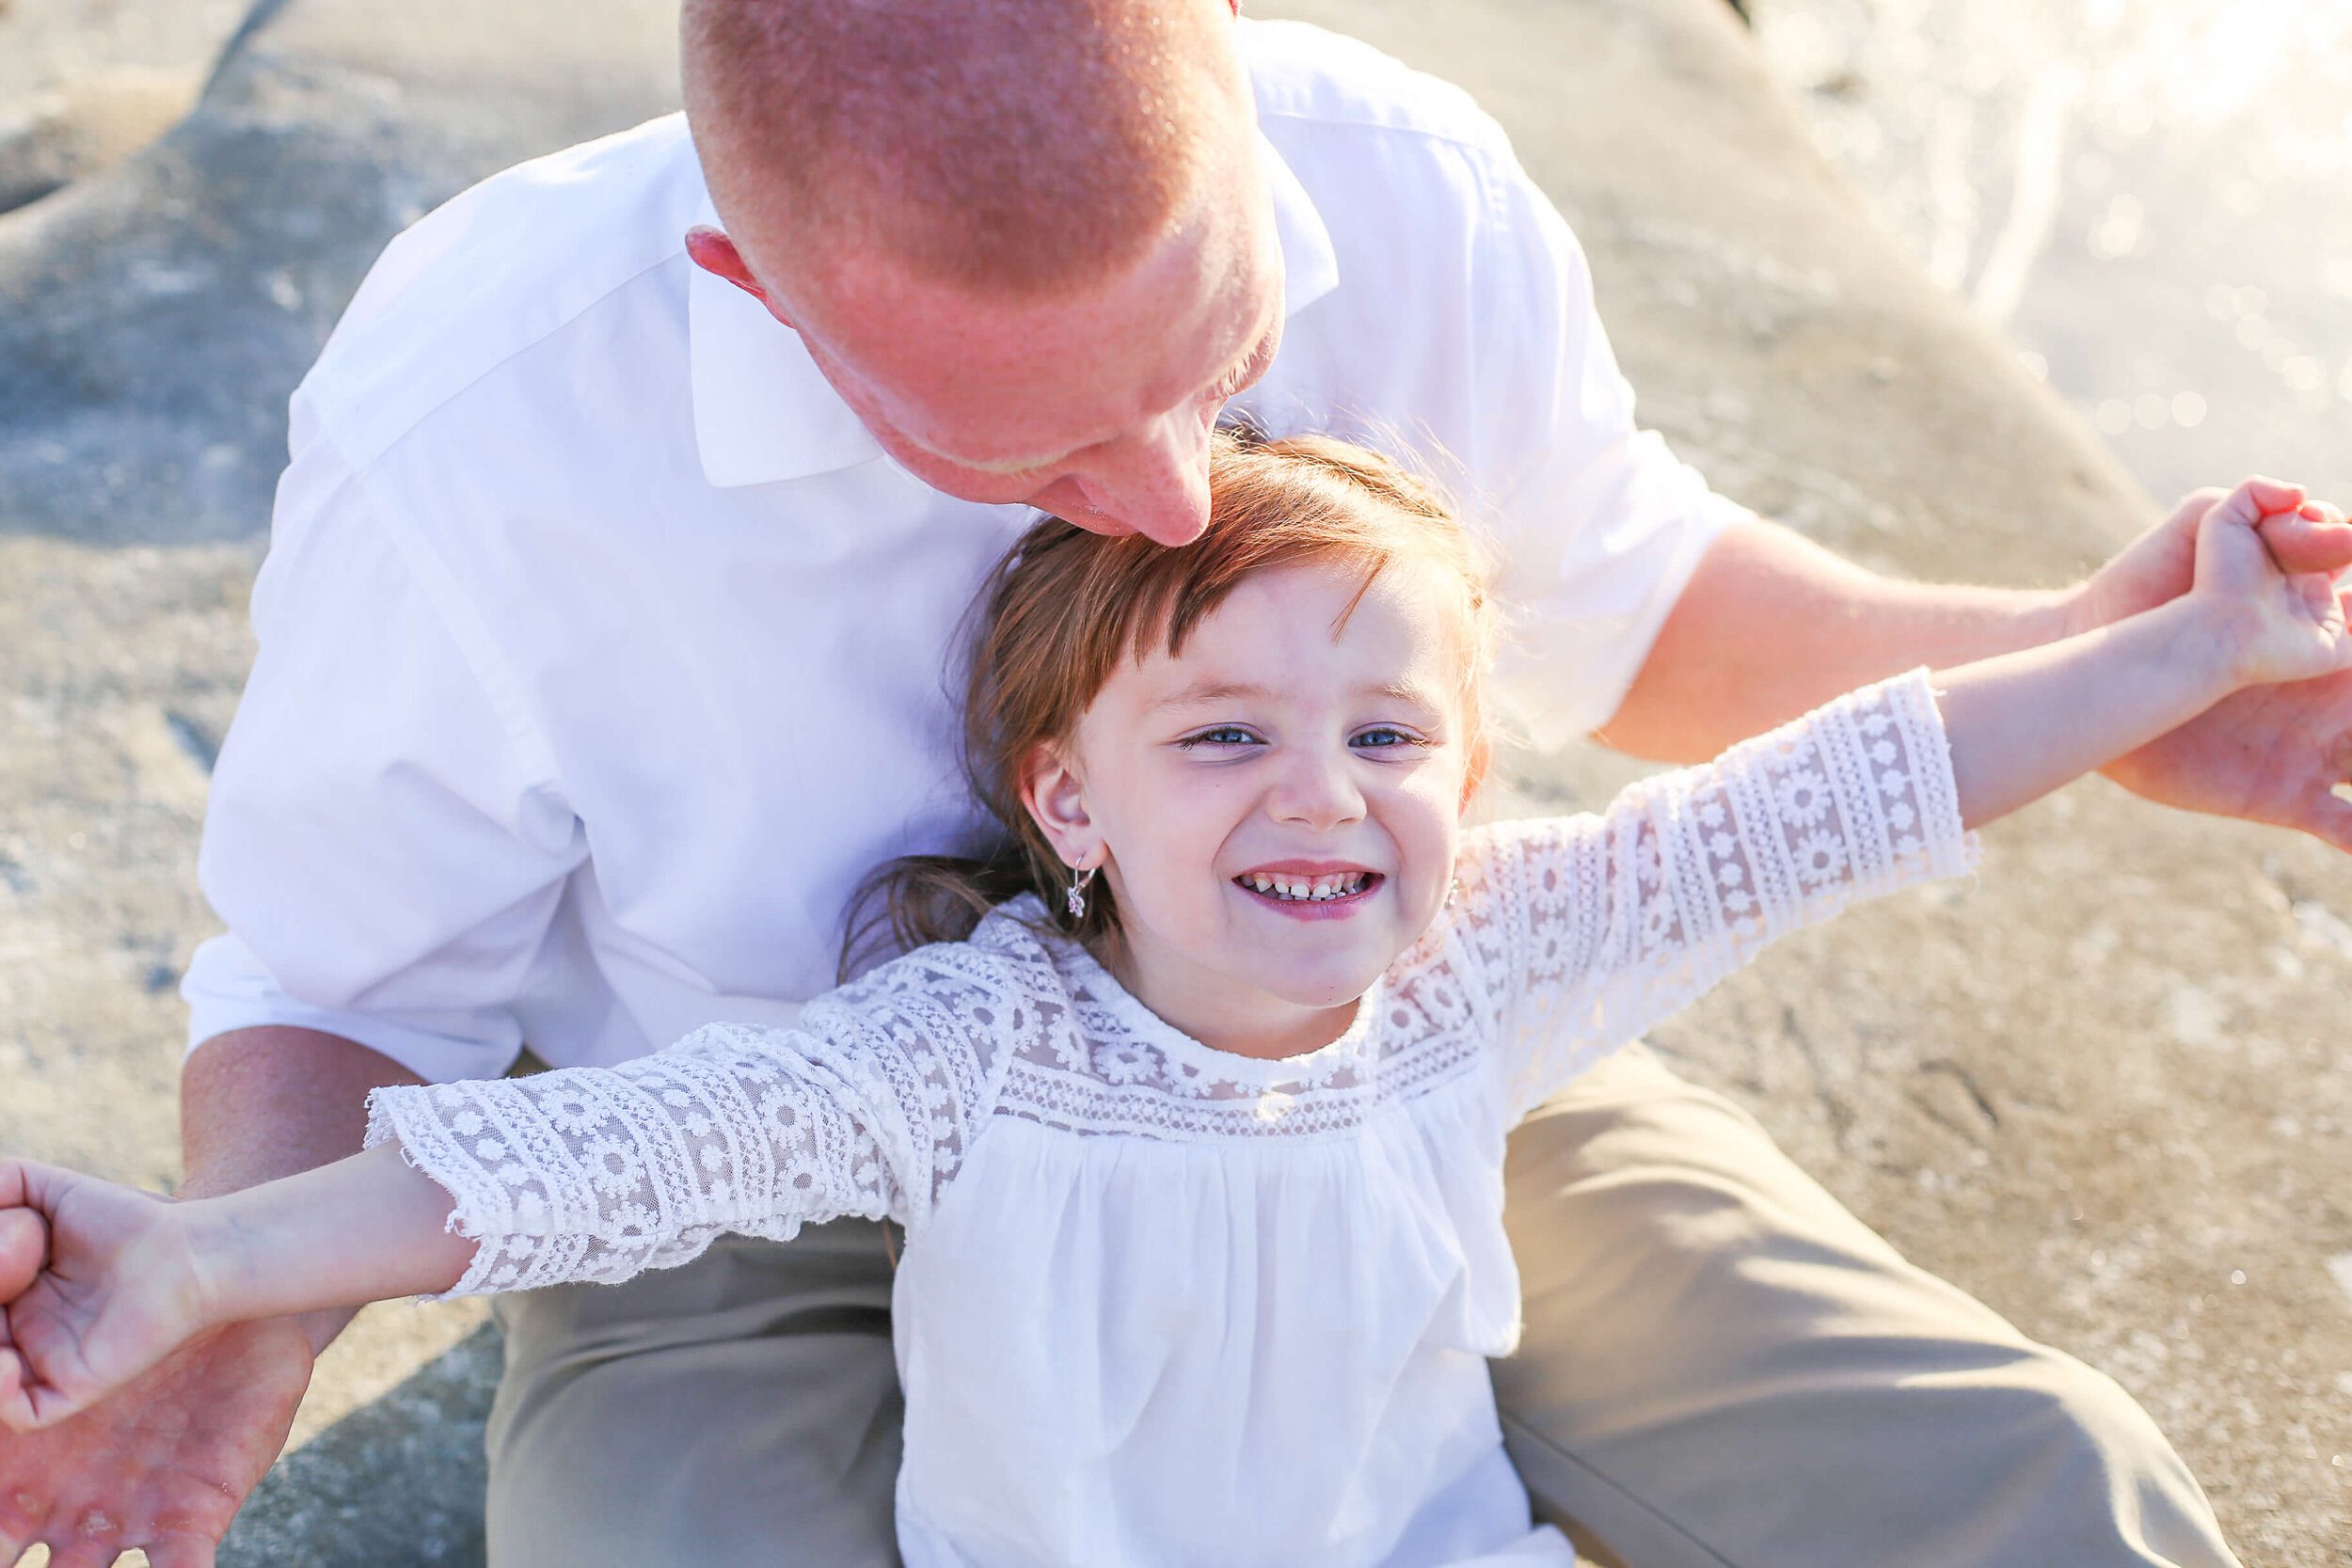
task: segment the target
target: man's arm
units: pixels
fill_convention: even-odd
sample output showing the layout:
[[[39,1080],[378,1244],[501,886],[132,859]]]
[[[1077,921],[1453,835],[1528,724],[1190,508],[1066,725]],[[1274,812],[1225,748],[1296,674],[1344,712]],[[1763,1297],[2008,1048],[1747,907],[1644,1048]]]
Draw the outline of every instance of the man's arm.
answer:
[[[1613,749],[1658,761],[1691,763],[1711,759],[1735,743],[1793,719],[1837,695],[1915,666],[1949,668],[2054,641],[2074,630],[2074,591],[2014,591],[1916,584],[1878,577],[1776,525],[1748,522],[1726,530],[1708,549],[1667,619],[1624,702],[1597,737]]]
[[[1671,613],[1624,703],[1598,736],[1619,751],[1666,761],[1696,761],[1804,712],[1840,692],[1915,666],[1947,667],[2031,647],[2125,618],[2175,598],[2190,587],[2198,526],[2223,493],[2200,490],[2077,587],[2059,591],[2017,591],[1914,584],[1876,577],[1772,524],[1738,525],[1717,539]],[[2352,852],[2352,804],[2332,792],[2352,774],[2352,672],[2288,685],[2248,689],[2102,771],[2134,792],[2164,804],[2298,829]],[[2270,485],[2286,511],[2265,519],[2261,535],[2283,571],[2340,573],[2352,563],[2352,526],[2291,485]]]

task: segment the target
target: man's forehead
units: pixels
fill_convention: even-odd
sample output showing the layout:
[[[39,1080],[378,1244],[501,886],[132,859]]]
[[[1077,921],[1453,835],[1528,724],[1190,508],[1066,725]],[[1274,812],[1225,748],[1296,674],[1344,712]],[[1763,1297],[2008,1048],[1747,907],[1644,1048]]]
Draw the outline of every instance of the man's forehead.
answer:
[[[1136,268],[1089,295],[1041,303],[988,301],[879,269],[802,326],[854,401],[905,441],[940,459],[982,470],[1025,471],[1123,434],[1196,398],[1256,355],[1279,328],[1280,258],[1263,214],[1226,213],[1192,230],[1177,231]]]

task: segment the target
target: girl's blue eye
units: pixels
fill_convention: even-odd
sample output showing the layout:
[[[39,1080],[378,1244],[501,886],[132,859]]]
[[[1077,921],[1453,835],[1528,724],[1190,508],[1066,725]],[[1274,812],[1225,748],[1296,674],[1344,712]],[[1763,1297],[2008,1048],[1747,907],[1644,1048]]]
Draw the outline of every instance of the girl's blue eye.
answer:
[[[1178,743],[1183,749],[1189,750],[1200,745],[1221,746],[1243,746],[1254,744],[1258,738],[1250,732],[1238,726],[1220,726],[1187,736]]]
[[[1424,744],[1421,737],[1400,728],[1386,726],[1377,726],[1359,733],[1350,739],[1351,746],[1367,750],[1419,746]]]

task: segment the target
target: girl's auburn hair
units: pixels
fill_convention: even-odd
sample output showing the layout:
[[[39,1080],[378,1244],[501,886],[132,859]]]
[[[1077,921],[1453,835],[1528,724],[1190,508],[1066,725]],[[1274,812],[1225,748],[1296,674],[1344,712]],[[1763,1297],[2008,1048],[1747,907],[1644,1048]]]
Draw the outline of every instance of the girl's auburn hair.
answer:
[[[1025,766],[1039,749],[1064,746],[1121,659],[1143,660],[1156,642],[1176,657],[1196,627],[1250,577],[1308,561],[1339,561],[1361,569],[1358,598],[1391,562],[1417,560],[1460,588],[1462,718],[1475,781],[1486,754],[1485,679],[1496,632],[1481,551],[1436,487],[1386,456],[1338,439],[1309,435],[1270,441],[1245,431],[1216,435],[1210,465],[1211,515],[1203,534],[1186,546],[1167,547],[1136,535],[1103,536],[1052,516],[1039,521],[997,563],[974,606],[961,736],[962,764],[971,794],[989,813],[996,840],[982,858],[920,854],[889,861],[864,880],[850,905],[840,967],[842,979],[892,952],[965,938],[993,907],[1033,893],[1054,928],[1083,941],[1116,933],[1120,917],[1106,882],[1089,887],[1083,917],[1069,917],[1063,896],[1072,874],[1024,805]]]

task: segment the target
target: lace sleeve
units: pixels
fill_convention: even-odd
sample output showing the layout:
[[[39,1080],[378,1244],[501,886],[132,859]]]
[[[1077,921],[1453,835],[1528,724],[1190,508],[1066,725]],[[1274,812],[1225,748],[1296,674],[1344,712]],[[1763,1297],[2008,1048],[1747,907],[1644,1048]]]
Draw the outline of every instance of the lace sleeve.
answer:
[[[846,1216],[890,1217],[919,1229],[993,1105],[1003,1022],[1017,1022],[1021,1006],[1001,968],[961,945],[919,950],[809,1006],[799,1030],[712,1024],[658,1053],[613,1069],[567,1069],[519,1079],[380,1089],[371,1096],[368,1146],[397,1137],[408,1160],[455,1197],[450,1229],[483,1243],[453,1295],[522,1290],[568,1281],[620,1282],[643,1270],[687,1263],[723,1232],[788,1241],[803,1225]]]
[[[1597,1059],[1704,993],[1782,935],[1830,917],[1852,903],[1972,867],[1978,845],[1962,825],[1943,723],[1924,670],[1838,699],[1802,720],[1734,748],[1711,765],[1654,777],[1627,788],[1604,815],[1506,824],[1463,863],[1460,927],[1501,1007],[1502,1050],[1515,1114],[1521,1114]]]

